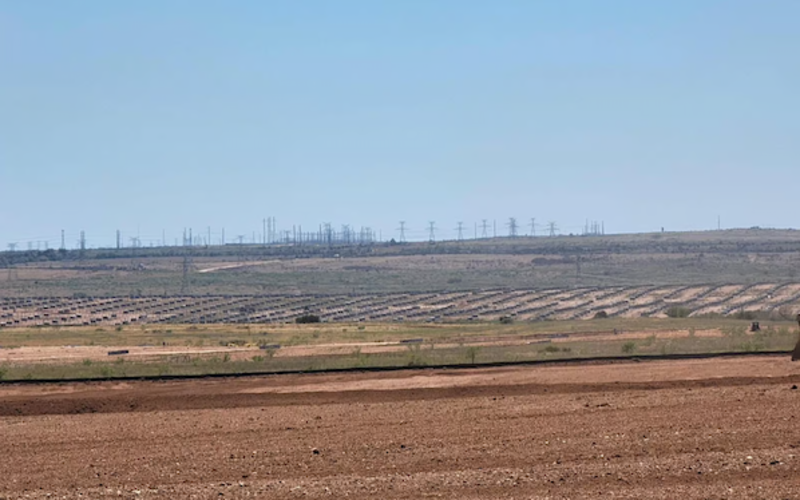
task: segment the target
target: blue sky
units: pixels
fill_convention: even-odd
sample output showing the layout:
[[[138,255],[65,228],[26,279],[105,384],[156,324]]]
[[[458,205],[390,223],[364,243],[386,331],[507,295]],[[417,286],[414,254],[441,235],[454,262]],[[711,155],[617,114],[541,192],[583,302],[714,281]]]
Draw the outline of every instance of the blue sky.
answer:
[[[100,0],[0,0],[0,249],[10,243],[58,246],[62,228],[71,247],[84,229],[90,246],[112,245],[118,228],[126,239],[138,234],[145,243],[178,238],[186,227],[230,235],[259,233],[262,217],[275,216],[281,228],[316,228],[322,222],[372,227],[386,238],[397,235],[398,220],[407,220],[411,238],[424,238],[427,221],[435,220],[441,238],[454,237],[458,220],[469,227],[483,220],[556,221],[564,233],[578,232],[586,219],[605,221],[607,233],[715,228],[719,214],[725,227],[800,227],[795,181],[800,161],[800,2],[793,0],[527,0],[279,1],[143,0],[131,3]]]

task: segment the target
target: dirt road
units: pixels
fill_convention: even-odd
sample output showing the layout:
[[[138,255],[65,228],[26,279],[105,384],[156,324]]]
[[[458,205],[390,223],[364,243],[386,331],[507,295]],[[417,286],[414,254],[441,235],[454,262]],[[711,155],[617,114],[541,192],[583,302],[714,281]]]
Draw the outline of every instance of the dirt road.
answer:
[[[800,365],[781,357],[752,358],[463,370],[433,370],[370,374],[298,375],[193,381],[0,386],[0,498],[246,498],[574,498],[604,496],[619,498],[800,498]]]

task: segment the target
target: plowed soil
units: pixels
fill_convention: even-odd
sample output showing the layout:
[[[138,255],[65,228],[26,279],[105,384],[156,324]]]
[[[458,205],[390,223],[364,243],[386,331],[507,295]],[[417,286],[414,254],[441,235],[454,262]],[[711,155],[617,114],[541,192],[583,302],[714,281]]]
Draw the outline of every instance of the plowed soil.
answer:
[[[432,370],[152,382],[37,385],[0,385],[0,498],[408,498],[579,498],[600,496],[618,498],[800,498],[800,365],[782,357],[764,357],[461,370]]]

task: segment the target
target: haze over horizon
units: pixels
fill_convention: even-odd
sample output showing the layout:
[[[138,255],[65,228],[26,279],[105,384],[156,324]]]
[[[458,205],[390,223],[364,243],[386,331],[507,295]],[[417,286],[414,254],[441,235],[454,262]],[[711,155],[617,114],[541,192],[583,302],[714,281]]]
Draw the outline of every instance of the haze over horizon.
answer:
[[[580,233],[586,221],[603,221],[608,233],[715,229],[719,215],[723,227],[798,227],[797,196],[791,185],[800,170],[800,59],[799,2],[788,0],[561,1],[555,2],[457,0],[386,2],[360,0],[289,2],[187,0],[124,2],[89,0],[74,2],[0,0],[0,252],[10,244],[59,247],[62,228],[72,249],[83,229],[90,247],[113,246],[116,232],[148,242],[180,239],[185,227],[218,237],[259,234],[263,218],[275,216],[281,229],[315,230],[321,223],[370,227],[386,239],[398,236],[399,220],[408,221],[408,240],[427,240],[427,221],[436,221],[438,239],[454,239],[459,220],[470,238],[476,222],[496,220],[501,235],[509,217],[516,217],[524,235],[533,216],[541,226],[555,220],[562,233]]]

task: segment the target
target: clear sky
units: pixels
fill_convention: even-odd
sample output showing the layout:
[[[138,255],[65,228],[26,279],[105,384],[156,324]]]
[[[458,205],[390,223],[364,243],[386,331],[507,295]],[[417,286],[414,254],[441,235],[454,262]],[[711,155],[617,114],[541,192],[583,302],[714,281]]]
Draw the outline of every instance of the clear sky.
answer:
[[[63,228],[70,248],[84,229],[89,246],[112,245],[118,228],[126,239],[138,234],[145,245],[165,237],[172,244],[186,227],[230,235],[260,233],[262,217],[274,216],[284,230],[295,224],[314,230],[322,222],[372,227],[386,238],[397,235],[398,220],[407,220],[411,238],[424,238],[427,221],[436,221],[438,238],[455,237],[455,224],[497,219],[500,230],[512,215],[522,223],[555,221],[564,233],[580,231],[586,219],[604,221],[607,232],[712,229],[720,215],[723,227],[799,227],[800,209],[800,0],[359,0],[137,0],[0,0],[0,249],[10,243],[58,246]]]

